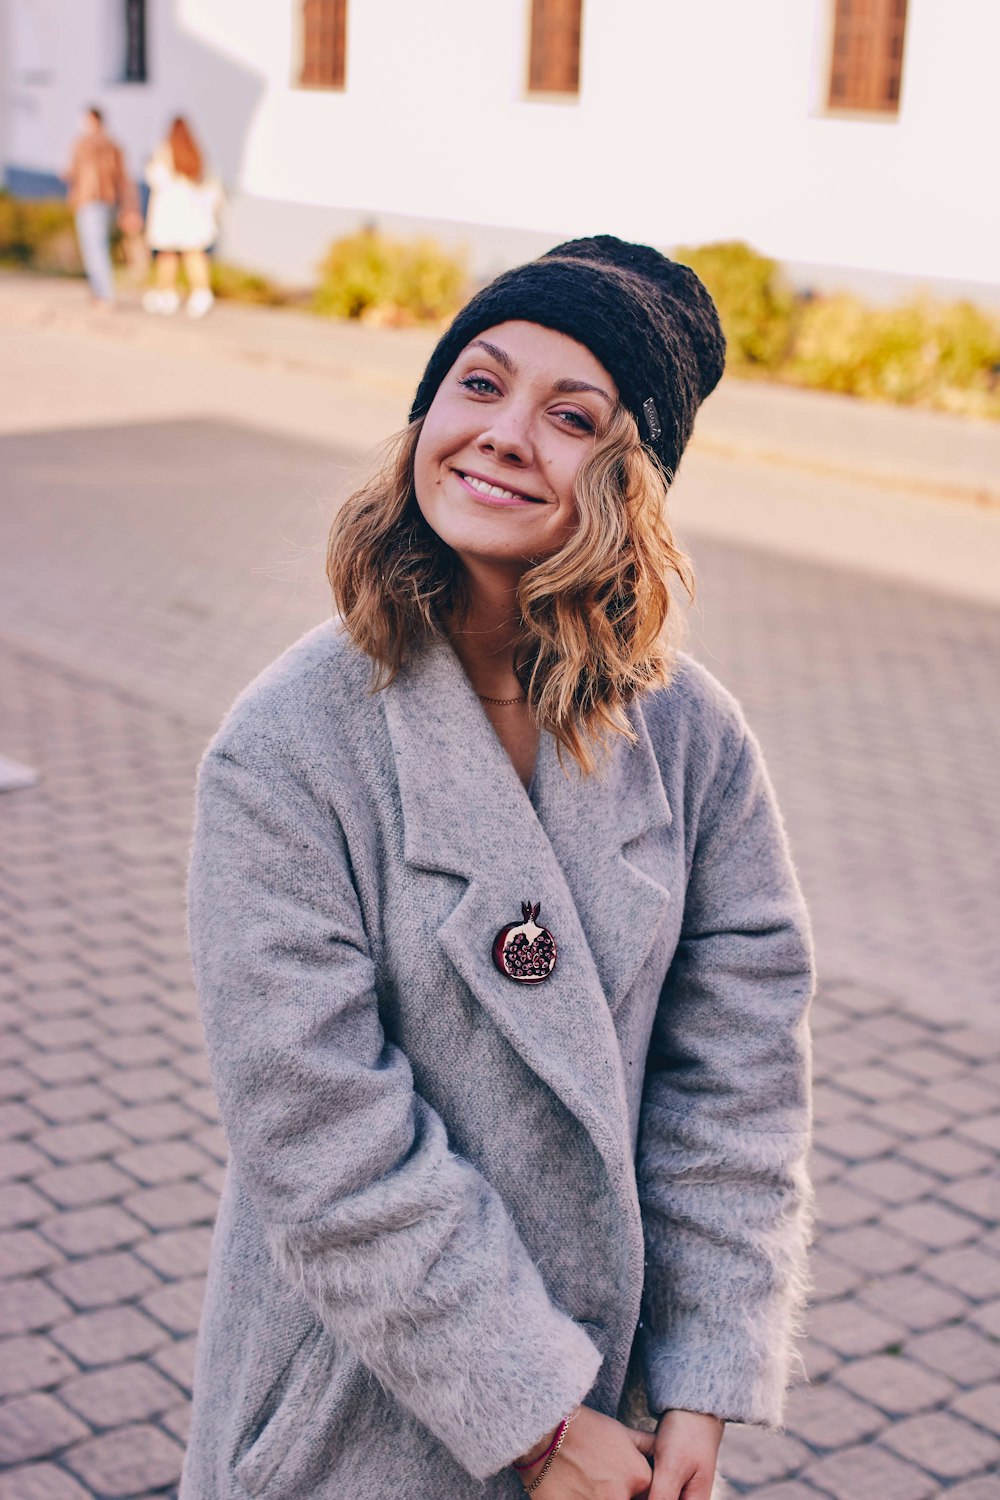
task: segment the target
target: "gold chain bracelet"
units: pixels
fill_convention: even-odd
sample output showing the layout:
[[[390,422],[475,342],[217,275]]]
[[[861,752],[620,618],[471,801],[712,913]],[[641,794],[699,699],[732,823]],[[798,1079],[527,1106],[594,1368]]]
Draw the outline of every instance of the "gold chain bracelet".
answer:
[[[579,1408],[575,1408],[564,1421],[562,1428],[554,1445],[537,1476],[525,1488],[527,1493],[531,1494],[538,1488],[558,1454],[563,1444],[570,1424],[577,1414]]]

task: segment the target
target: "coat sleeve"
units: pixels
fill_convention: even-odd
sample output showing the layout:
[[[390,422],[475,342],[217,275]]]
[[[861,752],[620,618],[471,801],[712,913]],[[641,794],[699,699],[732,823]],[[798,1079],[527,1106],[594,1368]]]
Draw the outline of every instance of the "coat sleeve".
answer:
[[[780,1426],[797,1317],[803,1303],[810,1200],[805,1164],[809,1141],[809,1043],[806,1017],[813,989],[812,951],[806,916],[771,789],[755,740],[742,728],[740,745],[702,802],[687,886],[681,937],[660,998],[646,1075],[638,1166],[648,1260],[641,1343],[650,1409],[658,1413],[670,1408],[698,1410],[741,1422]]]
[[[210,750],[201,768],[189,898],[191,944],[214,1080],[238,1180],[255,1205],[276,1263],[301,1290],[336,1341],[352,1349],[391,1394],[441,1440],[471,1475],[482,1480],[531,1446],[588,1393],[602,1359],[583,1329],[554,1305],[501,1199],[476,1168],[450,1149],[443,1121],[415,1091],[408,1059],[385,1036],[379,1019],[374,970],[341,822],[331,808],[273,752],[258,755],[256,767],[218,746]]]

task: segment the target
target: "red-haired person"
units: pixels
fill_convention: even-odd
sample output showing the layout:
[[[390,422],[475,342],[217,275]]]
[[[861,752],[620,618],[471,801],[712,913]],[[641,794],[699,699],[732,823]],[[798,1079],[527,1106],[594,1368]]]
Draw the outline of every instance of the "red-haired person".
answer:
[[[167,137],[151,158],[144,177],[151,191],[146,222],[146,238],[156,257],[156,286],[145,294],[142,305],[151,313],[174,314],[181,304],[177,286],[179,264],[182,259],[191,291],[185,307],[189,316],[197,318],[208,312],[214,303],[207,252],[217,237],[221,191],[217,180],[206,171],[203,155],[186,120],[180,115],[173,120]]]

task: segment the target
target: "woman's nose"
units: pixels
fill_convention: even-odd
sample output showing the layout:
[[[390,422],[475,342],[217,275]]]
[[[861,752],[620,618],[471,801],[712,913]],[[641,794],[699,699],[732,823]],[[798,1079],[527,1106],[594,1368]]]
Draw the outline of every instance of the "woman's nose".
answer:
[[[532,445],[528,420],[509,407],[504,413],[497,412],[489,427],[482,432],[476,442],[479,450],[492,456],[499,460],[525,466],[532,461]]]

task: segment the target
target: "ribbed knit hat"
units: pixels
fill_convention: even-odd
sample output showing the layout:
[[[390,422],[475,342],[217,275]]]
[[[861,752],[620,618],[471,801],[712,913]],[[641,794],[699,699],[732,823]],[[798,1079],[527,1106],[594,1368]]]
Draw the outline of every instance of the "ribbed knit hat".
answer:
[[[652,248],[605,235],[565,242],[534,261],[504,273],[476,294],[457,316],[434,349],[416,393],[409,420],[425,415],[444,377],[467,344],[485,330],[511,320],[531,321],[564,333],[588,348],[615,380],[621,401],[636,419],[642,439],[673,475],[692,431],[697,408],[718,383],[724,368],[725,343],[714,302],[695,272]]]

